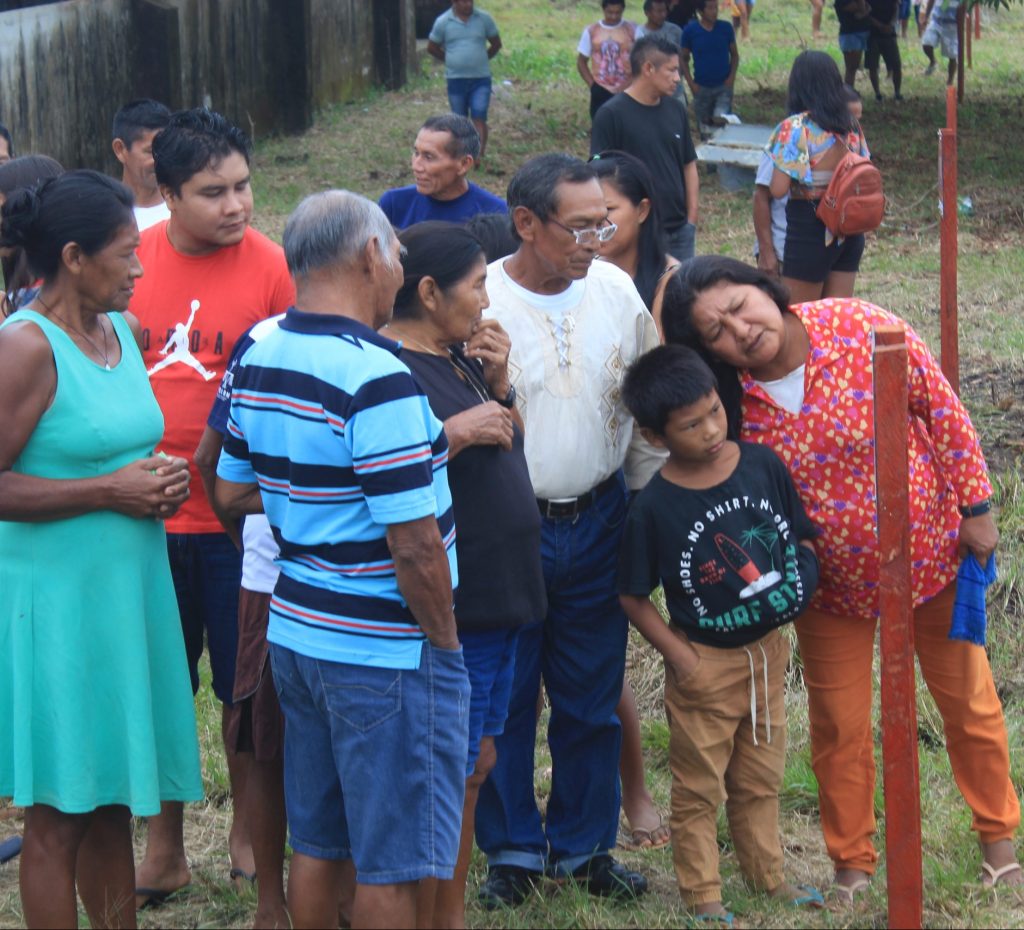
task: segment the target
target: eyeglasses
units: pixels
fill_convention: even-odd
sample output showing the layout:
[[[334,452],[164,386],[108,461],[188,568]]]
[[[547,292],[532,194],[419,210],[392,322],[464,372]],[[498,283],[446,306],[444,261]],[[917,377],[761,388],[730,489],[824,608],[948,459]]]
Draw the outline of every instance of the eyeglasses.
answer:
[[[607,221],[599,227],[592,227],[580,229],[570,227],[553,218],[549,218],[549,222],[572,234],[575,238],[577,245],[583,245],[595,241],[603,243],[611,239],[615,234],[618,228],[615,223]]]

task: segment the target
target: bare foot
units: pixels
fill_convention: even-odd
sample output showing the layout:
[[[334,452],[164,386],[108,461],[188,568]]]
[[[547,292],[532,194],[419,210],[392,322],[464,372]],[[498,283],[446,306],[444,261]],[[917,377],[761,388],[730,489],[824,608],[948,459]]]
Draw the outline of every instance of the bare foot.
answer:
[[[253,930],[289,930],[291,923],[286,907],[282,904],[276,908],[258,909],[254,917]]]
[[[983,855],[983,870],[982,883],[987,886],[992,887],[999,885],[1014,886],[1024,885],[1024,871],[1017,862],[1016,855],[1012,841],[1009,838],[991,843],[980,843]]]
[[[658,811],[649,793],[645,791],[635,799],[623,796],[622,804],[630,835],[630,843],[633,848],[640,849],[657,848],[666,845],[670,840],[671,836],[669,824]]]

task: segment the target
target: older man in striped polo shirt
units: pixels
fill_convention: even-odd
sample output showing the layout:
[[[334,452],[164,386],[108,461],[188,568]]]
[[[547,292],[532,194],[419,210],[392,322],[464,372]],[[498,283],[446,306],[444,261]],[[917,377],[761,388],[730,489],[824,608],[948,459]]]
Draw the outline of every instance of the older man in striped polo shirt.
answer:
[[[298,298],[276,330],[244,351],[236,371],[215,496],[219,506],[233,516],[264,510],[280,548],[280,577],[271,600],[269,634],[274,679],[285,716],[285,797],[293,851],[287,898],[293,926],[333,926],[337,920],[338,888],[350,859],[357,875],[352,925],[410,926],[414,922],[417,881],[423,878],[451,879],[457,855],[464,785],[469,687],[453,616],[454,526],[446,468],[448,448],[443,428],[397,353],[398,345],[375,332],[389,317],[402,277],[399,243],[379,207],[353,193],[332,190],[306,198],[290,218],[283,239]]]

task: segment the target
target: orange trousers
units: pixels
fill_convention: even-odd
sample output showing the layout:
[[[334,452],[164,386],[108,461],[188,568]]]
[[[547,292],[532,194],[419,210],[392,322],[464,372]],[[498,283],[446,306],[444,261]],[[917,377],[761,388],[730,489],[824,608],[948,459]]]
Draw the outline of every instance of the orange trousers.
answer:
[[[875,621],[808,610],[796,622],[808,695],[812,764],[819,786],[820,817],[827,849],[837,869],[851,868],[873,873],[878,856],[873,844],[875,775],[874,742],[871,716]],[[955,588],[953,584],[914,611],[914,644],[923,677],[943,719],[947,750],[956,784],[973,812],[972,828],[986,844],[1012,837],[1020,822],[1020,806],[1010,778],[1009,751],[1004,719],[985,650],[972,644],[948,639]]]

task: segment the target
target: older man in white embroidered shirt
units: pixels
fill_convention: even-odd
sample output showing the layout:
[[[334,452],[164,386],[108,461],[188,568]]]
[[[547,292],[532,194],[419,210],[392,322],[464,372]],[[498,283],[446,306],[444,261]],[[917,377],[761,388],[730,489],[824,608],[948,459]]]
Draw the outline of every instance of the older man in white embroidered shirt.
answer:
[[[520,247],[516,253],[488,266],[489,311],[511,335],[510,375],[525,424],[526,458],[543,519],[542,552],[549,604],[548,616],[521,631],[508,721],[498,741],[498,766],[482,789],[477,816],[477,841],[489,860],[489,874],[480,894],[486,906],[519,904],[545,868],[574,877],[593,894],[634,897],[646,890],[646,879],[613,860],[607,851],[615,845],[619,810],[618,764],[621,734],[615,710],[622,688],[628,625],[617,600],[614,578],[628,491],[642,487],[661,463],[658,453],[643,442],[621,400],[620,383],[629,363],[659,342],[655,325],[628,275],[609,263],[594,261],[599,243],[614,234],[599,182],[589,165],[568,155],[542,155],[527,162],[510,182],[507,201]],[[552,791],[543,825],[533,796],[533,763],[537,697],[542,673],[552,709],[548,732],[553,764]]]

